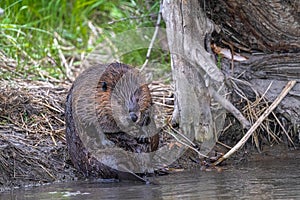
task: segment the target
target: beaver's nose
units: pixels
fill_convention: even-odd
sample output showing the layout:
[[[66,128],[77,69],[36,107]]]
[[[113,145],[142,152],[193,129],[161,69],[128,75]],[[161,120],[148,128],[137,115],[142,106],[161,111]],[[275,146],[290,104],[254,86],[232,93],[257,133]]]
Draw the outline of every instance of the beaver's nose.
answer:
[[[130,117],[133,122],[136,122],[138,119],[137,115],[133,112],[128,113],[130,114]]]

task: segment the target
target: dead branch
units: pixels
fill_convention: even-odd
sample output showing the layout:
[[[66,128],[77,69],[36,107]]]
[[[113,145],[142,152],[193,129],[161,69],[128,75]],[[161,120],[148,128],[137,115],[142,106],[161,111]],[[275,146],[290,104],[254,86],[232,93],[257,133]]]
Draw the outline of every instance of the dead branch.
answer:
[[[247,120],[239,110],[226,99],[220,95],[211,87],[209,87],[209,91],[213,98],[223,106],[226,110],[234,115],[239,121],[242,125],[244,129],[249,129],[251,127],[251,123]]]

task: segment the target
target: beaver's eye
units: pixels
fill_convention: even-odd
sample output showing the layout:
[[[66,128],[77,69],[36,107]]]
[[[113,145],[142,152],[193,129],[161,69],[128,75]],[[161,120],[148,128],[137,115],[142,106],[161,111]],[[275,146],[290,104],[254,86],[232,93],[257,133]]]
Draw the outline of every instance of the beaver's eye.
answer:
[[[106,82],[102,82],[101,84],[102,88],[102,91],[105,91],[103,92],[107,91],[107,83]]]
[[[138,119],[137,115],[133,112],[128,113],[130,114],[130,117],[133,122],[136,122]]]

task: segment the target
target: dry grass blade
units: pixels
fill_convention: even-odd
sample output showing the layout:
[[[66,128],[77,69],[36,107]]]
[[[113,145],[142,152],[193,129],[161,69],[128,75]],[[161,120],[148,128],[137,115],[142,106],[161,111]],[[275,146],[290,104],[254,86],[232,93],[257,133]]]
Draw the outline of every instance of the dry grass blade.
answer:
[[[59,34],[55,33],[56,39],[55,37],[53,41],[54,43],[54,44],[56,47],[58,51],[59,56],[61,60],[61,62],[64,66],[65,67],[66,75],[69,80],[72,80],[72,76],[73,78],[72,73],[70,67],[70,65],[68,64],[66,59],[62,51],[57,39],[58,35]]]
[[[140,70],[141,71],[143,71],[147,65],[148,64],[151,53],[151,51],[153,47],[155,41],[160,27],[160,25],[162,14],[162,1],[160,1],[160,9],[157,20],[154,33],[153,35],[150,43],[149,46],[146,56],[146,59]]]
[[[272,114],[276,120],[277,122],[280,126],[288,139],[293,146],[295,147],[295,145],[293,141],[289,135],[285,128],[275,114],[272,112]]]

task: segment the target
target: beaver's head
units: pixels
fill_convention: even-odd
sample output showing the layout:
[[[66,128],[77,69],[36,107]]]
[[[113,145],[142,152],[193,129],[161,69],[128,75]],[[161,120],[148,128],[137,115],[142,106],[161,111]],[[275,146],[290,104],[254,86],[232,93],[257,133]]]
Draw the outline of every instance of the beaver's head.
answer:
[[[152,101],[150,91],[139,71],[126,65],[109,65],[102,74],[97,86],[96,105],[96,110],[99,122],[104,132],[111,133],[121,131],[131,127],[130,124],[132,122],[139,126],[145,126],[150,125]]]

